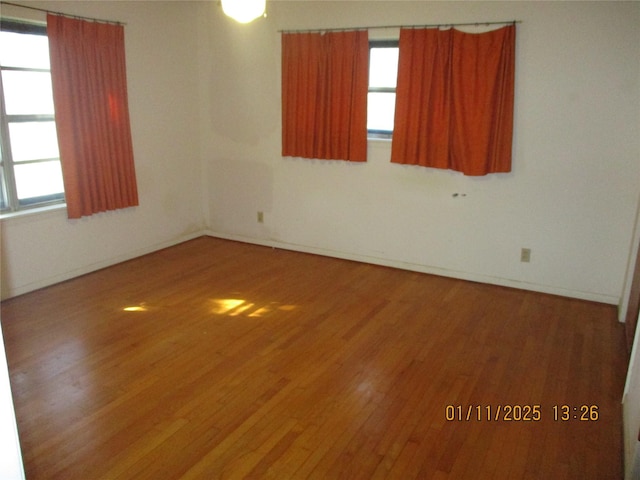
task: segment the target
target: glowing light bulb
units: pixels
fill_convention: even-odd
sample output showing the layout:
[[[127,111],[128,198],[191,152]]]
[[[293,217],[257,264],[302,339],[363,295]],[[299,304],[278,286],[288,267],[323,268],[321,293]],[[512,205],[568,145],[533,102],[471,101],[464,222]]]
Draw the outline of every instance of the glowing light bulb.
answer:
[[[222,8],[224,13],[240,23],[248,23],[265,14],[266,0],[222,0]]]

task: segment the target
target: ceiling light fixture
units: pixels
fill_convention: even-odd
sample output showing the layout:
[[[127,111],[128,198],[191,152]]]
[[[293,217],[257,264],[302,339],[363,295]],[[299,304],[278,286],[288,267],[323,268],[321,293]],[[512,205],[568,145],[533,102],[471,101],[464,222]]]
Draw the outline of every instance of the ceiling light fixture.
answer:
[[[248,23],[265,14],[266,0],[221,0],[223,12],[227,15],[240,23]]]

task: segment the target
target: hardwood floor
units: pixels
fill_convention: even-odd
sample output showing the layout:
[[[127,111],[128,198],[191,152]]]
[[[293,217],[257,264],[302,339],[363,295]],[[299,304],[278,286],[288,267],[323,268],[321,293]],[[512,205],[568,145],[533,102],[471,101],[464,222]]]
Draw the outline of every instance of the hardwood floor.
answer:
[[[622,478],[621,400],[627,359],[623,328],[611,306],[204,237],[88,275],[1,303],[2,322],[27,479],[203,479],[226,478],[321,479],[618,479]],[[566,421],[554,420],[554,405],[577,406]],[[594,405],[584,422],[573,418],[581,405]]]

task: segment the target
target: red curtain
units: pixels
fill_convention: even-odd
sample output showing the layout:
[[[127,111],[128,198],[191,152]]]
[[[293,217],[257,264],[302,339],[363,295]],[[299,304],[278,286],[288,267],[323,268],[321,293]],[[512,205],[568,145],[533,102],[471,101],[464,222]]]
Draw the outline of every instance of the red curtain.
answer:
[[[357,162],[366,161],[367,149],[367,101],[368,79],[368,31],[351,31],[347,32],[311,33],[282,33],[282,155],[307,158],[348,160]]]
[[[392,145],[392,162],[455,170],[468,175],[481,175],[511,171],[515,61],[515,26],[511,25],[489,32],[474,35],[453,29],[446,30],[430,29],[402,29],[400,34],[398,75],[395,120]]]
[[[77,218],[99,212],[138,205],[138,199],[128,107],[123,26],[82,20],[48,14],[47,19],[47,30],[50,48],[51,71],[56,122],[68,214],[68,218]]]

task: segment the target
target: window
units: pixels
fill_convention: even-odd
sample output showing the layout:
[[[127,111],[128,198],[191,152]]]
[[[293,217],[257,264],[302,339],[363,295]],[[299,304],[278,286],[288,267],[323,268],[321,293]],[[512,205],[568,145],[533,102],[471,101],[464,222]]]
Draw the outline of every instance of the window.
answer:
[[[0,123],[1,154],[0,161],[0,208],[3,213],[34,207],[64,202],[64,190],[58,148],[52,93],[48,41],[45,26],[2,20],[0,34],[0,111],[2,119]]]
[[[370,137],[391,138],[393,130],[396,92],[396,86],[399,50],[397,41],[372,41],[370,45],[368,103],[367,128]]]

